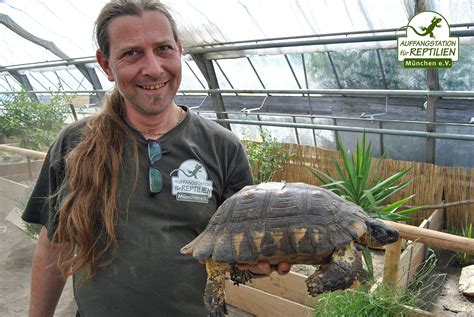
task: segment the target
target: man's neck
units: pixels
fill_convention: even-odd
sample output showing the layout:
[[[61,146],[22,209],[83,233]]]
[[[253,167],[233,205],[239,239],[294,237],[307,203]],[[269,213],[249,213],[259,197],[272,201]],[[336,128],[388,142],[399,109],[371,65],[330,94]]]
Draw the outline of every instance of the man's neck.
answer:
[[[174,104],[168,107],[162,112],[158,114],[150,115],[143,114],[136,111],[134,109],[126,108],[125,119],[128,125],[143,135],[147,139],[157,139],[178,125],[183,118],[185,114],[183,109]]]

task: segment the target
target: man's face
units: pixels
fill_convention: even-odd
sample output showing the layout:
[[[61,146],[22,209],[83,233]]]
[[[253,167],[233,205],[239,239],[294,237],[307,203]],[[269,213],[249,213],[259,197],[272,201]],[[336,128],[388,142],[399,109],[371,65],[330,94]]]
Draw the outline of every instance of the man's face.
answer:
[[[108,26],[110,49],[110,55],[107,59],[99,50],[96,57],[110,81],[114,81],[118,89],[125,100],[125,104],[128,110],[135,111],[142,115],[154,115],[159,114],[175,103],[173,99],[179,87],[181,79],[181,56],[182,48],[180,44],[175,41],[170,23],[164,14],[158,11],[145,11],[142,16],[127,15],[114,18]]]

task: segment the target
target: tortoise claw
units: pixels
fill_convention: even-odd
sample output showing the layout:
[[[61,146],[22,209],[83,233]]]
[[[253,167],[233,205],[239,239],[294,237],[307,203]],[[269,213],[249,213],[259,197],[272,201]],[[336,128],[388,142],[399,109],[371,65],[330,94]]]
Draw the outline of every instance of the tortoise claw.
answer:
[[[208,308],[207,317],[223,317],[228,314],[227,308],[225,303],[224,301],[223,305],[215,306],[211,308]]]
[[[234,285],[244,284],[247,282],[251,281],[251,280],[254,276],[254,274],[249,270],[239,270],[236,264],[231,264],[229,270],[231,280],[234,282]]]

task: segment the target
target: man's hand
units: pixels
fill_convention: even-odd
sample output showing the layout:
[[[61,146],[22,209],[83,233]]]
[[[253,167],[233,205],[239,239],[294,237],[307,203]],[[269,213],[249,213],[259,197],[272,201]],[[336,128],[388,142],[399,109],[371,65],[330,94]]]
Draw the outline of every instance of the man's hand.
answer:
[[[277,265],[271,265],[267,262],[258,262],[260,263],[250,265],[248,264],[241,264],[236,266],[241,270],[248,270],[258,275],[268,275],[272,273],[273,271],[277,271],[279,275],[283,275],[287,274],[290,270],[291,266],[291,264],[287,263],[280,263]]]

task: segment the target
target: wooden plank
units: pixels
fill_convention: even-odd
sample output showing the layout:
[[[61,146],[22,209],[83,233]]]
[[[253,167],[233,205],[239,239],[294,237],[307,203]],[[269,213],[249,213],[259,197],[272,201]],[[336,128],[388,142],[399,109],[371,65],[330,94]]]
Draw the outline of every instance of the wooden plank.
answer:
[[[277,296],[279,296],[300,304],[314,307],[315,303],[315,297],[310,296],[307,291],[307,286],[305,282],[307,277],[301,274],[293,272],[290,272],[286,275],[282,276],[275,272],[273,272],[269,277],[261,278],[255,278],[247,285]]]
[[[411,259],[410,269],[409,273],[410,277],[409,276],[409,281],[410,283],[415,276],[418,269],[422,263],[425,259],[426,258],[427,246],[424,244],[417,242],[414,241],[412,245],[413,245],[413,249]],[[427,229],[430,229],[431,225],[431,221],[429,220],[424,220],[420,225],[419,227]]]
[[[28,189],[28,186],[18,183],[2,177],[0,177],[0,196],[2,196],[11,200],[19,200],[23,198],[27,189]]]
[[[419,266],[425,258],[426,245],[418,242],[409,241],[409,245],[407,247],[402,253],[400,257],[400,262],[398,276],[398,286],[402,288],[402,289],[406,289],[414,277]],[[426,219],[418,226],[421,228],[428,228],[430,222]]]
[[[430,223],[429,224],[429,229],[440,231],[444,228],[445,216],[445,210],[443,209],[436,209],[431,215],[428,219]]]
[[[28,164],[27,162],[24,162],[20,163],[14,163],[0,164],[0,175],[1,177],[14,175],[19,174],[28,174]],[[31,171],[35,174],[38,174],[41,169],[43,164],[43,160],[38,160],[40,161],[31,161],[30,164]],[[22,180],[28,179],[28,175],[27,177]]]
[[[255,315],[259,317],[268,317],[309,316],[314,316],[314,309],[272,294],[244,285],[234,286],[232,281],[226,280],[225,284],[226,300],[228,304]]]
[[[400,258],[396,285],[405,290],[410,280],[410,269],[411,261],[413,253],[413,245],[408,245],[405,250],[404,250],[400,256]]]

